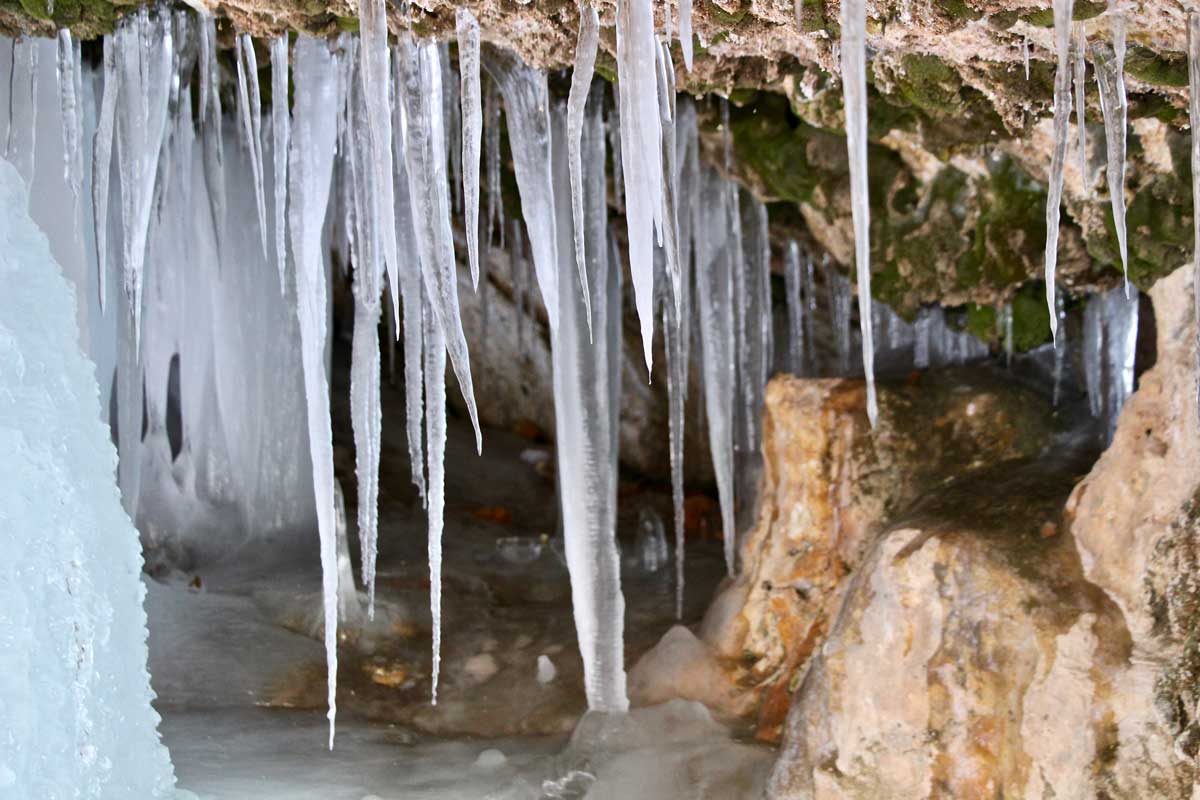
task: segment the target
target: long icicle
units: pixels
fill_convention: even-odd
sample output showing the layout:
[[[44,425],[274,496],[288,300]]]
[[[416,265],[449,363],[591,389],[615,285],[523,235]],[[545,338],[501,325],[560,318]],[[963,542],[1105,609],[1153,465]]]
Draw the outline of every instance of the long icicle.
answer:
[[[466,242],[473,287],[478,291],[480,270],[479,236],[480,178],[480,160],[482,129],[482,99],[480,77],[480,30],[478,22],[472,13],[463,7],[456,11],[456,24],[460,77],[460,93],[462,124],[462,168]]]
[[[655,230],[662,236],[664,222],[662,215],[662,154],[659,105],[657,93],[657,43],[655,39],[651,0],[618,0],[616,21],[622,169],[625,185],[626,217],[629,234],[629,257],[636,307],[641,326],[643,350],[648,379],[652,372],[652,350],[654,319],[654,294],[653,235]]]
[[[335,501],[332,438],[327,380],[324,359],[327,306],[325,267],[321,241],[328,202],[337,128],[330,110],[335,107],[334,61],[324,41],[301,35],[295,44],[295,100],[294,135],[290,152],[289,185],[289,227],[295,266],[297,300],[307,411],[307,423],[320,547],[324,616],[324,644],[326,653],[329,748],[333,747],[336,715],[338,578],[334,510]]]
[[[582,289],[586,319],[590,337],[592,336],[591,303],[585,258],[584,193],[581,157],[581,143],[585,105],[590,93],[599,41],[599,19],[597,10],[589,2],[582,2],[579,8],[580,19],[573,71],[567,106],[567,129],[568,161],[572,203],[574,250],[578,273]]]
[[[877,407],[874,372],[873,321],[871,310],[871,289],[869,233],[869,198],[868,193],[865,34],[866,17],[864,0],[846,0],[842,8],[841,62],[851,185],[853,226],[855,233],[855,258],[857,275],[863,363],[867,392],[867,412],[872,428],[877,423]]]
[[[686,70],[690,73],[693,67],[693,39],[692,16],[692,0],[679,0],[679,42]]]
[[[239,111],[243,133],[249,153],[254,184],[261,245],[264,258],[268,255],[261,141],[261,98],[258,81],[256,58],[251,37],[246,33],[237,38],[236,54],[239,101]]]
[[[1047,238],[1044,255],[1046,294],[1052,336],[1057,338],[1057,319],[1055,297],[1055,280],[1061,197],[1068,136],[1068,124],[1072,103],[1071,91],[1070,26],[1073,13],[1073,0],[1054,0],[1054,28],[1057,62],[1054,92],[1053,146],[1046,208]]]
[[[425,389],[428,484],[428,558],[430,577],[430,596],[432,623],[432,675],[431,704],[436,706],[440,671],[441,625],[442,536],[444,521],[444,496],[445,488],[444,465],[446,438],[446,407],[445,384],[446,340],[436,314],[427,303],[424,314],[425,367],[424,371]]]
[[[390,55],[387,39],[388,33],[385,0],[364,0],[360,4],[361,43],[359,48],[360,66],[366,101],[375,189],[378,194],[374,224],[379,230],[389,284],[396,287],[398,278],[398,245],[394,224],[394,198],[392,152],[392,131],[390,107]],[[392,313],[395,325],[399,326],[399,305],[393,293]]]
[[[1126,213],[1124,183],[1126,153],[1127,107],[1124,79],[1124,22],[1122,13],[1113,0],[1109,11],[1112,21],[1113,40],[1111,49],[1100,43],[1092,45],[1092,54],[1099,91],[1106,136],[1107,180],[1120,257],[1123,269],[1126,293],[1129,294]]]
[[[288,150],[290,145],[290,117],[288,105],[288,74],[289,70],[288,37],[284,34],[271,41],[270,49],[272,80],[272,126],[274,198],[275,252],[281,293],[285,291],[285,281],[287,257],[286,235],[287,179]]]
[[[1077,140],[1081,186],[1081,192],[1086,198],[1091,192],[1088,177],[1087,137],[1085,116],[1086,110],[1086,54],[1087,50],[1086,33],[1083,25],[1077,25],[1075,36],[1074,84],[1076,100]]]
[[[104,36],[103,57],[103,91],[93,145],[92,180],[93,221],[96,247],[99,302],[102,313],[107,309],[107,247],[109,189],[115,122],[116,102],[119,90],[119,80],[117,75],[116,52],[117,44],[114,35]]]
[[[57,42],[57,66],[63,134],[64,160],[64,177],[71,189],[74,203],[72,218],[78,217],[83,175],[80,117],[80,105],[81,97],[77,90],[81,65],[78,59],[79,49],[69,29],[59,31]]]

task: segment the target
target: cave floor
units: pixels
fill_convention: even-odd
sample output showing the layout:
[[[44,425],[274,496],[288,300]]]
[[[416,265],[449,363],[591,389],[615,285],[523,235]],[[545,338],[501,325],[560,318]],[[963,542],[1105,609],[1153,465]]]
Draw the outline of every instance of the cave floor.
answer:
[[[609,745],[585,748],[587,754],[566,762],[561,753],[585,708],[582,667],[577,648],[567,572],[555,537],[556,503],[551,473],[553,449],[537,432],[484,429],[484,454],[478,457],[468,421],[451,416],[447,446],[441,668],[438,705],[431,705],[431,630],[425,513],[410,479],[403,415],[403,387],[385,385],[376,615],[371,621],[351,602],[340,629],[336,749],[328,752],[318,550],[313,531],[248,542],[235,555],[147,581],[152,684],[181,787],[206,798],[507,797],[582,796],[568,785],[545,793],[541,781],[563,780],[581,762],[590,776],[615,757]],[[654,747],[639,748],[643,765],[621,770],[652,773],[669,782],[662,796],[727,796],[732,787],[707,795],[702,787],[760,782],[774,751],[737,741],[697,706],[682,710],[690,724],[669,724]],[[626,662],[629,667],[675,622],[673,564],[650,573],[632,557],[639,510],[651,508],[670,526],[669,486],[629,479],[622,481],[618,533],[623,552],[622,582],[626,603]],[[335,463],[347,500],[349,547],[356,577],[359,567],[347,377],[335,349],[334,410]],[[687,546],[685,624],[698,623],[725,571],[719,541],[696,540]],[[505,753],[504,764],[491,767],[475,762],[486,749]],[[504,557],[509,549],[537,556],[525,563]],[[514,536],[523,546],[507,549],[502,542]],[[357,607],[367,604],[360,580]]]

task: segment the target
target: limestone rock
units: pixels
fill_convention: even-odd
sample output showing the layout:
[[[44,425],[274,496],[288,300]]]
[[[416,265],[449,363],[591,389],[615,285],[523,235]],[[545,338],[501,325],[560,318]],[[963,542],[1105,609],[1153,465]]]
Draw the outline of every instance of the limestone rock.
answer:
[[[704,651],[690,646],[687,670],[660,651],[679,648],[678,636],[672,632],[630,673],[634,702],[662,700],[656,688],[668,678],[652,675],[657,665],[668,664],[680,696],[702,700],[716,711],[752,718],[761,739],[778,740],[796,682],[809,658],[823,642],[847,577],[856,570],[880,523],[948,475],[962,474],[1008,458],[1034,455],[1047,440],[1052,427],[1044,400],[985,370],[961,370],[942,375],[924,374],[909,384],[887,384],[880,388],[880,424],[872,434],[865,413],[865,394],[861,380],[807,380],[778,375],[767,387],[763,430],[763,473],[756,524],[740,543],[740,574],[719,593],[701,628]],[[732,699],[710,675],[714,659],[743,694]],[[711,689],[707,696],[698,695],[699,686]]]

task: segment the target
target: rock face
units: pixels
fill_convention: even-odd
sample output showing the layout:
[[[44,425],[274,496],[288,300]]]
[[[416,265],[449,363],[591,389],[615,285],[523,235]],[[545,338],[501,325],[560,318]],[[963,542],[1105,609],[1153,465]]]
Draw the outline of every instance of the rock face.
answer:
[[[767,387],[763,431],[763,473],[756,524],[740,544],[740,574],[719,593],[702,626],[700,642],[684,642],[684,634],[673,631],[630,674],[631,700],[649,704],[674,695],[702,701],[724,714],[750,719],[761,739],[777,742],[795,685],[807,663],[826,636],[848,576],[857,570],[879,524],[948,475],[961,474],[998,461],[1036,454],[1052,431],[1046,401],[984,370],[963,370],[941,375],[925,374],[908,385],[886,385],[880,391],[880,422],[872,434],[865,413],[865,394],[861,380],[805,380],[779,375]]]
[[[895,797],[1182,798],[1192,796],[1197,744],[1196,707],[1197,500],[1200,479],[1195,396],[1195,330],[1188,293],[1191,270],[1184,269],[1159,282],[1151,292],[1157,319],[1158,359],[1123,412],[1114,442],[1073,491],[1069,489],[1086,460],[1073,462],[1070,443],[1062,444],[1062,457],[1001,464],[957,481],[924,499],[873,543],[847,588],[835,621],[795,692],[781,751],[767,794],[772,798]]]

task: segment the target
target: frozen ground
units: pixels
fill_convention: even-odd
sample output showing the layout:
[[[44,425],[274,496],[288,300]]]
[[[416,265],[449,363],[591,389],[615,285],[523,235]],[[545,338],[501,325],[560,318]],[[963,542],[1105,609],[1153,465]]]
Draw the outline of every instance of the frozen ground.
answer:
[[[506,431],[486,430],[484,456],[477,457],[468,421],[452,418],[449,437],[442,686],[437,707],[429,705],[430,633],[424,511],[410,482],[402,419],[403,386],[385,387],[377,619],[345,627],[341,634],[337,748],[327,751],[316,532],[251,543],[221,561],[206,563],[184,556],[189,568],[147,578],[151,676],[180,787],[209,799],[341,798],[752,797],[771,760],[772,750],[739,743],[701,707],[684,704],[637,711],[627,720],[590,718],[568,746],[585,706],[566,569],[554,539],[556,524],[554,488],[547,478],[551,446]],[[627,605],[626,662],[631,664],[673,624],[674,590],[670,566],[649,574],[632,559],[638,513],[648,507],[670,519],[666,487],[628,481],[622,485],[619,529],[624,553],[623,580]],[[724,571],[719,540],[688,543],[686,622],[698,621]],[[354,502],[353,462],[340,347],[334,354],[335,459],[348,502]],[[548,541],[528,564],[505,559],[498,541],[517,536],[533,555],[544,534]],[[357,573],[358,553],[351,506],[349,538]],[[553,663],[552,678],[537,668],[541,655]]]

